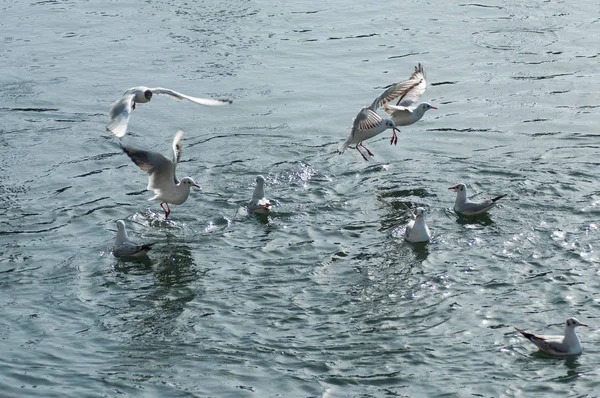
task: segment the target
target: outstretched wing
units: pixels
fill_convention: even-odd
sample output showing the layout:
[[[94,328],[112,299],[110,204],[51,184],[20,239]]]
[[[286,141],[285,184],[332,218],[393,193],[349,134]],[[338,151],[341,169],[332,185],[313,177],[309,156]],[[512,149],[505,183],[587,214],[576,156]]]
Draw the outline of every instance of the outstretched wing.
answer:
[[[174,138],[173,143],[173,173],[175,184],[179,183],[175,173],[176,167],[179,162],[181,158],[183,145],[182,144],[183,130],[178,130]]]
[[[121,145],[123,150],[139,168],[149,174],[149,181],[147,189],[156,191],[165,190],[172,188],[174,177],[174,170],[175,168],[173,162],[160,153],[131,148]]]
[[[416,82],[412,79],[407,80],[395,83],[390,86],[381,94],[374,101],[369,108],[374,111],[381,107],[383,107],[391,101],[399,97],[401,98],[407,95],[410,91],[414,89]]]
[[[375,112],[368,107],[363,107],[354,120],[351,135],[354,136],[357,132],[362,131],[366,131],[376,127],[383,123],[383,119]]]
[[[396,105],[401,105],[407,107],[413,104],[418,101],[419,97],[425,92],[427,86],[426,75],[423,67],[420,63],[415,67],[415,71],[411,75],[408,81],[410,81],[412,86],[410,90],[409,90],[400,97]]]
[[[227,99],[210,99],[194,97],[186,95],[170,89],[164,88],[151,88],[152,93],[156,95],[167,95],[175,99],[180,100],[184,99],[201,105],[208,106],[217,106],[228,105],[232,103],[232,101]]]
[[[105,128],[118,138],[123,137],[126,133],[133,102],[134,94],[127,94],[113,104],[109,112],[110,121]]]

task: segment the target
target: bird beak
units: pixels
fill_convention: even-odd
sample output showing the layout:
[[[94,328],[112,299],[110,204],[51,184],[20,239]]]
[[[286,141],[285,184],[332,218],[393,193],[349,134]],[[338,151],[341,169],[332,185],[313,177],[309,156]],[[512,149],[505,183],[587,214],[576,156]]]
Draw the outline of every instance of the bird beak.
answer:
[[[396,127],[392,130],[398,133],[399,135],[401,133],[400,129]]]
[[[454,187],[450,187],[447,189],[452,190],[456,190],[457,188],[457,186],[452,186]]]
[[[201,187],[197,184],[193,184],[194,187],[199,188]]]
[[[438,110],[438,108],[434,106],[431,106],[431,109]]]
[[[577,326],[581,326],[590,327],[586,324],[583,324],[581,323]]]

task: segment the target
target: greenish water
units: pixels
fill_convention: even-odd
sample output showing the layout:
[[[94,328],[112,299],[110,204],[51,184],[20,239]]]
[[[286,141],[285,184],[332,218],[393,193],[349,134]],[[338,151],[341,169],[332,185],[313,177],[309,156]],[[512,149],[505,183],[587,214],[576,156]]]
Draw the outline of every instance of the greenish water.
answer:
[[[56,1],[0,3],[1,22],[0,131],[0,306],[0,395],[8,397],[78,397],[115,396],[178,397],[598,396],[599,257],[597,252],[600,193],[598,189],[598,5],[593,2],[402,3],[306,2]],[[202,186],[164,222],[158,203],[148,202],[147,179],[104,130],[110,106],[126,88],[139,85],[168,87],[192,95],[234,99],[233,107],[206,108],[159,98],[134,110],[125,143],[167,153],[178,128],[185,132],[179,175],[190,175]],[[354,116],[389,84],[407,77],[418,62],[424,63],[431,84],[422,98],[440,108],[402,130],[397,147],[389,146],[389,132],[367,143],[376,156],[367,164],[353,149],[340,156],[333,152],[347,136]],[[585,352],[577,358],[557,359],[540,355],[512,326],[557,335],[570,315],[592,326],[578,332]],[[509,194],[489,215],[466,221],[453,213],[454,194],[446,188],[464,181],[473,197]],[[159,242],[143,262],[119,261],[111,255],[116,219],[125,219],[130,234],[141,240]],[[434,239],[429,245],[409,245],[400,238],[408,218],[405,207],[425,206]],[[268,221],[243,214],[257,173],[267,177],[266,193],[277,204]]]

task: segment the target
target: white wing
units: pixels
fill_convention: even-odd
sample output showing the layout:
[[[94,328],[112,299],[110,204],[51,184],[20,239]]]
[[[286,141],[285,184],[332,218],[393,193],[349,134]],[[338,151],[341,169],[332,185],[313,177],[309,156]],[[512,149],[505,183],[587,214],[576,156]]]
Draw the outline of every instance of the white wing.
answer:
[[[178,130],[174,138],[173,143],[173,162],[176,166],[179,162],[181,157],[183,144],[182,146],[182,143],[183,131],[179,130]]]
[[[406,96],[409,92],[415,88],[416,81],[412,79],[407,80],[396,83],[393,84],[389,87],[378,97],[374,101],[369,108],[374,111],[381,107],[387,106],[386,104],[391,101],[399,97],[401,98]]]
[[[189,96],[170,89],[164,88],[151,88],[152,93],[158,95],[167,95],[178,100],[181,100],[185,99],[198,104],[206,106],[217,106],[228,105],[232,103],[232,100],[212,99],[201,98]]]
[[[375,128],[383,123],[383,119],[376,113],[368,107],[363,107],[354,120],[353,125],[352,131],[351,135],[354,136],[357,132],[362,131],[366,131]]]
[[[123,137],[126,133],[133,102],[134,94],[127,94],[113,104],[109,112],[110,121],[105,128],[118,138]]]
[[[401,105],[406,107],[410,106],[418,101],[419,97],[425,92],[427,86],[426,75],[423,66],[419,63],[415,68],[415,70],[406,82],[410,82],[411,88],[402,95],[399,99],[396,105]]]

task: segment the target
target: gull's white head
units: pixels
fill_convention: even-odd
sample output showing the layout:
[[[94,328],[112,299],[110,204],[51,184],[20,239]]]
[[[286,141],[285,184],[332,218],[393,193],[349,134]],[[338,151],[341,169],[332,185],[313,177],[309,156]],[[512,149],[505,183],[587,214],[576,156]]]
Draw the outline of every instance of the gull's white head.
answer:
[[[418,207],[415,212],[415,217],[417,218],[422,217],[426,214],[426,210],[424,208],[420,207]]]
[[[190,177],[185,177],[180,181],[180,185],[185,186],[200,188],[200,186],[196,184],[192,178]]]
[[[400,133],[400,131],[397,127],[395,123],[392,119],[386,118],[384,121],[386,128],[387,129],[391,128],[394,131],[398,133]]]
[[[466,188],[465,184],[461,183],[458,184],[452,187],[447,188],[450,190],[452,190],[458,192],[466,192]]]
[[[588,325],[582,323],[577,319],[573,317],[572,317],[566,320],[566,327],[569,328],[574,328],[578,326],[585,326],[587,327]]]
[[[265,178],[261,175],[260,175],[256,177],[256,181],[257,185],[262,186],[264,186],[265,180]]]
[[[116,221],[117,227],[119,232],[121,232],[125,230],[125,225],[123,220],[118,220]]]
[[[438,108],[426,102],[423,102],[417,107],[421,109],[423,113],[430,109],[432,109],[437,110]]]

